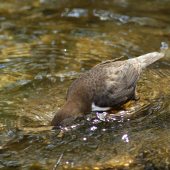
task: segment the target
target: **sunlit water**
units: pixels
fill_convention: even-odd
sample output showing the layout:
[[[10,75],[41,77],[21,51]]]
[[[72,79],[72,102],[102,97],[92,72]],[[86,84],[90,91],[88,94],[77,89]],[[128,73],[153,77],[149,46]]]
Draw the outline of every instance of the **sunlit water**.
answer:
[[[52,169],[60,155],[63,154],[60,164],[57,169],[139,169],[170,169],[170,126],[169,122],[170,116],[169,96],[170,92],[170,55],[169,48],[170,40],[169,35],[170,31],[169,14],[170,1],[161,1],[157,0],[149,1],[134,1],[130,0],[112,1],[107,0],[103,1],[62,1],[44,0],[36,1],[18,0],[16,1],[0,1],[0,124],[0,169],[5,170],[15,169],[19,170],[44,169]],[[73,81],[82,73],[88,70],[102,61],[116,58],[122,56],[126,59],[135,57],[152,51],[161,51],[166,52],[166,56],[162,59],[149,66],[143,74],[138,84],[137,92],[140,100],[136,102],[130,102],[123,106],[114,110],[107,112],[94,112],[84,116],[80,115],[58,127],[52,128],[50,123],[56,111],[64,104],[67,90]]]

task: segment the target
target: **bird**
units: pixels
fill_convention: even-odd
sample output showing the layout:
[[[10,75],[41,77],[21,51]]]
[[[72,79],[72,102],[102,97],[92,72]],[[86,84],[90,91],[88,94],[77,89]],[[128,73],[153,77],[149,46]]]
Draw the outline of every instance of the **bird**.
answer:
[[[73,116],[79,113],[84,114],[90,113],[91,111],[95,110],[96,107],[102,110],[107,110],[113,108],[111,107],[120,106],[126,103],[131,100],[138,100],[136,93],[136,89],[138,80],[139,80],[142,73],[148,65],[149,65],[163,57],[164,57],[164,53],[154,52],[150,53],[126,60],[120,60],[121,57],[114,59],[105,61],[98,64],[92,68],[88,71],[80,75],[72,84],[69,88],[67,92],[66,101],[64,105],[57,111],[52,120],[51,123],[52,126],[56,126],[65,119]]]

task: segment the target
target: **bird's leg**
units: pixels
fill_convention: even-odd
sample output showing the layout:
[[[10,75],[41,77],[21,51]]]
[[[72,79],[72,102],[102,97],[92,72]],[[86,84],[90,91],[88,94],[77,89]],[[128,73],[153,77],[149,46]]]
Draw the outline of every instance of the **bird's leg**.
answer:
[[[137,97],[136,86],[134,92],[132,99],[133,100],[135,100],[135,104],[140,98],[138,95]]]

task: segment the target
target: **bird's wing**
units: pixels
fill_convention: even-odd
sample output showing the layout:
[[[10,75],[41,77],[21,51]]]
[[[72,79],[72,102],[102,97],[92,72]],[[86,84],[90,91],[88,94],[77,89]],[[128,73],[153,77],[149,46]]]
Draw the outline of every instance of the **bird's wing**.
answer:
[[[133,63],[125,62],[124,64],[119,67],[111,69],[109,68],[103,68],[105,69],[107,73],[106,72],[107,77],[104,78],[104,82],[101,82],[102,85],[99,85],[100,88],[96,88],[96,90],[93,94],[93,98],[95,105],[102,107],[109,107],[119,105],[121,105],[134,98],[136,85],[139,79],[141,74],[141,70],[140,63]]]

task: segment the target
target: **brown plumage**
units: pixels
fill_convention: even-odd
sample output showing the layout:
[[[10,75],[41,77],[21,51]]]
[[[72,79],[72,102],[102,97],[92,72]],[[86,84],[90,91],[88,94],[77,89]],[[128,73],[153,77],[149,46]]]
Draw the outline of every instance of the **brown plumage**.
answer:
[[[103,62],[97,65],[77,78],[69,88],[67,94],[66,103],[58,110],[53,119],[51,125],[56,125],[66,118],[70,117],[78,113],[87,114],[85,113],[91,112],[92,108],[92,102],[97,106],[102,107],[111,107],[118,106],[124,104],[129,101],[136,99],[136,86],[139,79],[142,73],[146,67],[150,64],[163,57],[165,54],[155,52],[144,55],[140,56],[139,57],[123,61],[111,60]]]

